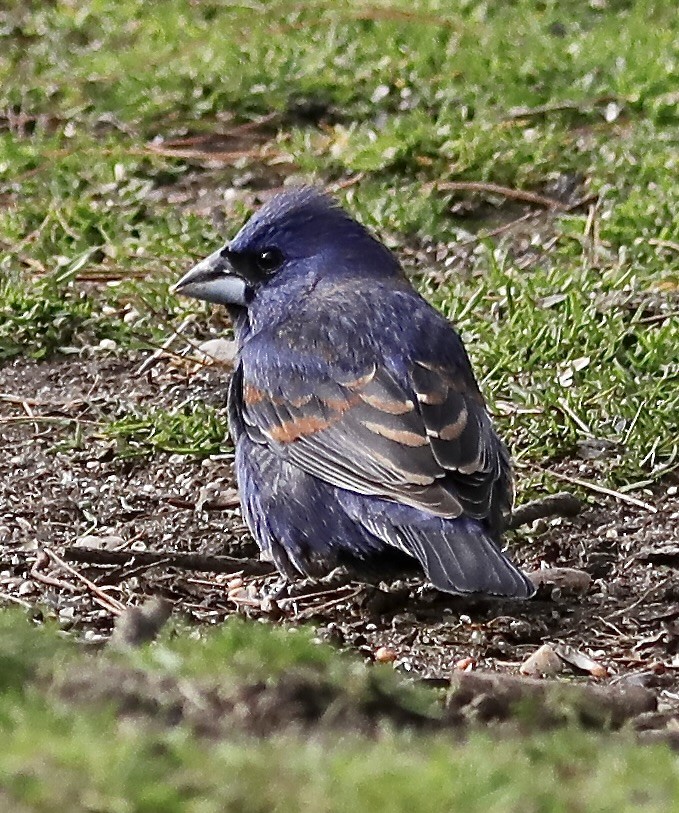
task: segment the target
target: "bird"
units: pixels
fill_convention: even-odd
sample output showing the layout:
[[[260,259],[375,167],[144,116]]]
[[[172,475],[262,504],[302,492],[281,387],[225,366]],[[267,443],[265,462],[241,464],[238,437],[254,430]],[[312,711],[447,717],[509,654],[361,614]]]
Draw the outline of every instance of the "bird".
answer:
[[[233,239],[191,268],[173,287],[173,292],[226,307],[232,318],[237,351],[226,403],[242,512],[263,560],[271,561],[285,580],[322,578],[337,568],[375,579],[417,573],[439,590],[456,595],[478,594],[525,599],[535,594],[533,584],[502,549],[502,538],[513,504],[513,475],[509,453],[494,428],[463,342],[453,326],[414,289],[395,254],[326,192],[312,186],[292,188],[274,195],[247,221]]]

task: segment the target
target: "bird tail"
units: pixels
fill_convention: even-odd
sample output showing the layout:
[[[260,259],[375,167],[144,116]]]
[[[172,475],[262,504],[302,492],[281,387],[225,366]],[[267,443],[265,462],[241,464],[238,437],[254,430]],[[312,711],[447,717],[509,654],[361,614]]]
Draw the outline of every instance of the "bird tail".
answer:
[[[491,539],[477,529],[473,532],[461,527],[452,532],[443,532],[433,538],[428,534],[424,535],[415,530],[409,528],[404,530],[413,554],[420,562],[430,582],[439,590],[462,594],[476,592],[492,595],[525,599],[535,594],[535,587],[530,581],[506,556]]]
[[[375,535],[418,560],[428,579],[437,589],[454,594],[478,593],[523,599],[531,597],[535,592],[535,586],[509,559],[489,536],[479,522],[464,518],[449,520],[438,519],[420,524],[404,524],[388,522],[383,513],[380,519],[362,517],[363,524]]]

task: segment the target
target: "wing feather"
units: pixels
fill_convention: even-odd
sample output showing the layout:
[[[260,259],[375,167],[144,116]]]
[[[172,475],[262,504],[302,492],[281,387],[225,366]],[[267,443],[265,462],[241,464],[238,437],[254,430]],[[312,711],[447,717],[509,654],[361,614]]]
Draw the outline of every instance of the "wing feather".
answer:
[[[412,365],[407,380],[402,382],[383,365],[372,363],[361,369],[331,375],[328,367],[323,377],[305,379],[306,391],[300,391],[299,381],[287,387],[284,375],[269,388],[250,380],[247,365],[243,369],[243,417],[246,430],[255,442],[264,442],[277,454],[331,485],[412,505],[441,517],[452,518],[465,514],[478,519],[493,518],[506,509],[498,503],[497,482],[502,479],[505,486],[510,479],[507,456],[493,430],[478,389],[446,366],[417,362]]]

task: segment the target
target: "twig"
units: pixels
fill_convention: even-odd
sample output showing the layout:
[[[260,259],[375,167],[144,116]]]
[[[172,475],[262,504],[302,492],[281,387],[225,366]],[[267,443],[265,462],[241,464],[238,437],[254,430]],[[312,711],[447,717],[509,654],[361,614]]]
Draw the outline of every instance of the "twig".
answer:
[[[343,13],[347,18],[377,22],[384,20],[394,21],[406,23],[425,24],[441,27],[455,27],[455,22],[447,17],[432,13],[376,6],[374,7],[365,7],[354,10],[345,9]],[[342,7],[337,5],[338,9]]]
[[[130,569],[126,569],[122,567],[107,572],[106,578],[111,581],[115,580],[119,576],[121,580],[128,580],[137,576],[143,573],[152,567],[157,566],[159,567],[170,562],[169,557],[154,563],[144,563]],[[110,589],[114,589],[112,585]]]
[[[44,551],[40,551],[37,556],[29,572],[30,577],[35,580],[47,585],[72,592],[80,592],[76,586],[71,583],[62,581],[51,576],[47,575],[42,572],[42,568],[50,562],[49,558]]]
[[[606,619],[616,618],[625,616],[631,610],[643,603],[651,594],[664,588],[668,584],[674,580],[674,576],[668,576],[659,583],[650,587],[641,594],[636,600],[626,607],[615,611],[605,616]]]
[[[657,238],[650,238],[647,242],[651,245],[663,248],[667,248],[677,252],[679,252],[679,242],[668,240],[661,239]]]
[[[531,191],[512,188],[489,182],[461,181],[434,183],[434,188],[438,191],[461,191],[482,192],[501,195],[506,198],[536,205],[549,209],[567,210],[568,205],[558,200]]]
[[[657,508],[652,505],[641,500],[621,492],[584,480],[566,475],[552,470],[538,469],[541,471],[557,478],[592,491],[612,497],[622,502],[625,502],[645,509],[652,513],[657,513]]]
[[[243,596],[239,596],[233,593],[229,593],[227,596],[227,600],[238,606],[243,606],[257,608],[261,608],[262,604],[262,600]]]
[[[646,325],[664,321],[668,319],[679,317],[679,310],[675,310],[640,318],[632,322],[632,325]]]
[[[8,601],[17,604],[25,609],[31,609],[34,607],[30,603],[10,593],[0,592],[0,602],[4,601]]]
[[[6,393],[0,393],[0,401],[21,406],[27,404],[31,406],[50,406],[49,402],[37,401],[33,399],[24,398],[20,396],[16,396]]]
[[[190,356],[182,353],[188,351],[177,352],[167,348],[163,350],[162,346],[145,338],[144,343],[150,349],[154,349],[158,351],[157,358],[164,357],[176,361],[176,367],[187,366],[191,363],[207,367],[207,363],[201,359],[194,356]],[[188,345],[196,349],[185,336],[184,339]],[[137,370],[137,375],[140,373]]]
[[[53,563],[83,583],[92,594],[95,601],[116,615],[122,614],[126,606],[109,595],[103,590],[65,562],[59,556],[49,549],[44,549],[44,553],[51,559]]]
[[[146,148],[146,154],[154,154],[162,157],[223,163],[230,164],[243,159],[257,159],[262,160],[275,157],[279,160],[285,159],[286,155],[279,150],[266,149],[270,145],[267,143],[256,149],[224,151],[217,150],[213,152],[208,150],[204,151],[197,149],[167,148],[162,146],[149,144]],[[127,152],[132,155],[145,153],[143,151],[132,149]]]
[[[36,415],[30,416],[24,415],[22,416],[16,416],[0,417],[0,424],[42,423],[49,424],[80,424],[97,425],[96,421],[78,418],[61,417],[53,416],[44,416]]]
[[[280,118],[279,112],[273,112],[261,116],[252,120],[238,124],[229,129],[224,132],[209,132],[186,137],[166,140],[162,141],[162,145],[167,148],[184,147],[189,147],[206,144],[213,144],[220,141],[224,142],[230,139],[238,138],[255,130]]]
[[[337,596],[342,592],[352,592],[357,589],[354,583],[349,583],[344,585],[340,585],[334,588],[308,593],[303,593],[299,595],[286,598],[277,599],[278,606],[282,609],[288,609],[296,604],[311,601],[328,596]]]
[[[598,202],[599,198],[598,193],[590,193],[572,203],[565,206],[564,209],[565,212],[570,212],[589,204]]]
[[[207,500],[201,503],[201,510],[212,511],[219,511],[240,506],[240,500],[237,494],[233,495],[235,496],[212,500]],[[195,510],[198,504],[197,502],[183,499],[184,498],[170,496],[166,497],[161,496],[160,499],[165,501],[170,505],[182,509]]]
[[[543,116],[555,112],[573,111],[581,113],[611,102],[619,101],[618,97],[611,95],[606,95],[587,102],[575,102],[567,101],[555,103],[539,105],[531,108],[523,107],[511,108],[506,115],[505,119],[509,120]]]
[[[155,350],[153,354],[149,357],[141,364],[136,373],[137,376],[142,375],[157,363],[157,362],[168,349],[179,335],[194,321],[195,315],[191,314],[186,318],[183,321],[175,331],[164,341],[160,347]]]
[[[362,585],[351,593],[343,595],[337,598],[320,605],[316,605],[299,612],[294,617],[295,620],[304,620],[324,611],[336,605],[353,599],[359,595],[363,590]]]
[[[232,137],[243,135],[262,126],[273,122],[280,118],[280,114],[277,112],[273,112],[264,114],[250,121],[235,126],[225,135]]]
[[[561,492],[542,499],[528,502],[515,509],[507,527],[513,530],[521,526],[529,524],[538,519],[554,516],[564,516],[568,517],[575,516],[582,510],[582,502],[572,494],[567,492]]]
[[[475,234],[473,237],[466,239],[456,244],[456,247],[462,247],[494,237],[499,235],[526,221],[531,219],[535,216],[534,212],[530,211],[517,218],[491,230]]]
[[[358,172],[348,178],[331,184],[326,187],[327,192],[334,193],[347,189],[361,182],[365,178],[366,172]]]
[[[70,561],[93,564],[121,566],[126,563],[138,565],[154,565],[161,564],[180,569],[219,573],[243,573],[247,575],[268,575],[275,572],[275,567],[268,562],[230,557],[148,551],[143,552],[127,551],[109,551],[91,548],[74,546],[64,549],[64,558]]]
[[[564,398],[558,397],[557,402],[559,407],[578,427],[584,434],[593,437],[593,433],[591,429],[571,408]]]

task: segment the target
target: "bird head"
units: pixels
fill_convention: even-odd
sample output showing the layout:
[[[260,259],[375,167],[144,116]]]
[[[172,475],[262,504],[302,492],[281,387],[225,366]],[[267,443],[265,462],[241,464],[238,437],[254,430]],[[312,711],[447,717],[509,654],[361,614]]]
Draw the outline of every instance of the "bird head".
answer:
[[[232,241],[195,265],[173,286],[173,291],[202,300],[232,307],[249,307],[262,288],[283,284],[297,278],[348,274],[367,276],[401,275],[401,269],[393,254],[329,197],[314,188],[304,187],[277,195],[258,211],[241,229]]]

